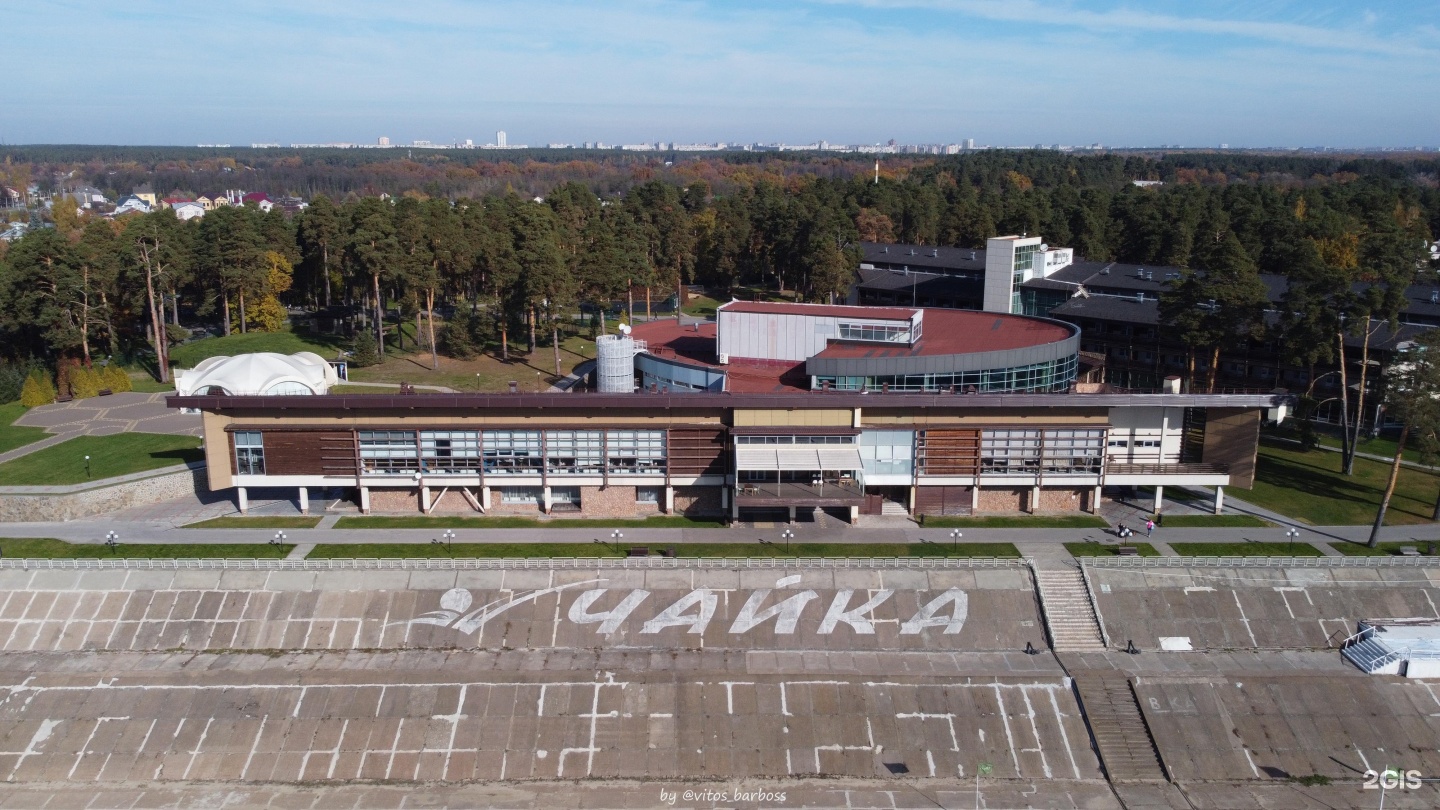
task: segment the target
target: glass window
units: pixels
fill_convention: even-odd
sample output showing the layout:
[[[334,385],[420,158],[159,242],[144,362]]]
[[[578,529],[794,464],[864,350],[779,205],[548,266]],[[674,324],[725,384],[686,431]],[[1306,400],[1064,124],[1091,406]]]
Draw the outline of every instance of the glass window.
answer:
[[[839,339],[846,340],[894,343],[911,343],[910,325],[892,324],[857,323],[840,322],[838,326]]]
[[[541,452],[541,435],[539,431],[483,431],[483,466],[485,474],[504,475],[537,474],[541,472],[542,459]]]
[[[243,475],[265,475],[263,440],[263,434],[258,431],[238,431],[233,434],[235,447],[236,461],[236,473]]]
[[[1105,431],[1100,429],[1051,429],[1045,431],[1042,464],[1045,471],[1051,473],[1096,474],[1100,472],[1105,441]]]
[[[543,492],[540,487],[503,487],[502,492],[502,504],[540,504]]]
[[[480,435],[478,431],[432,431],[420,431],[421,462],[423,471],[439,473],[463,473],[478,470],[481,464]]]
[[[642,504],[658,504],[660,500],[660,489],[656,487],[638,487],[636,490],[636,502]]]
[[[411,473],[419,470],[416,440],[416,433],[412,431],[359,431],[358,438],[362,469],[366,472],[379,473]]]
[[[603,433],[599,431],[546,431],[545,441],[547,474],[555,475],[602,475]]]
[[[613,430],[606,433],[607,470],[611,474],[661,474],[665,472],[666,454],[665,431],[629,430]]]
[[[579,505],[581,501],[580,491],[578,487],[551,487],[551,504],[568,504]]]
[[[1040,431],[1035,429],[1012,429],[1008,430],[986,430],[982,432],[981,449],[981,473],[1003,474],[1008,473],[1032,473],[1039,467],[1040,453]]]

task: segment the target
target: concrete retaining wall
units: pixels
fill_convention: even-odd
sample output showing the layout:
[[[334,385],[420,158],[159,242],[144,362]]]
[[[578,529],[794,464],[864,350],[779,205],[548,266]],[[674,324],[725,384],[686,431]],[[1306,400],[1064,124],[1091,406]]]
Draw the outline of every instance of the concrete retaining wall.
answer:
[[[204,463],[193,466],[183,465],[72,486],[34,487],[0,487],[0,522],[31,522],[64,521],[98,516],[131,507],[157,503],[207,491]]]

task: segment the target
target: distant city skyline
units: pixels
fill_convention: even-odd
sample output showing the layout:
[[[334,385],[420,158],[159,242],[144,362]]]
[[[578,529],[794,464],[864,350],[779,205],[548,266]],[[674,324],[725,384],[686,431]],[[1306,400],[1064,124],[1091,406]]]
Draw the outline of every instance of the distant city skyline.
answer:
[[[24,44],[8,66],[6,92],[0,96],[0,142],[164,145],[357,142],[491,143],[503,129],[510,144],[699,142],[871,144],[875,143],[1029,145],[1214,148],[1435,146],[1440,139],[1440,10],[1433,0],[1391,0],[1370,10],[1330,0],[1245,3],[1228,0],[1149,0],[1139,7],[1112,0],[737,0],[727,3],[623,0],[601,6],[576,2],[318,0],[288,8],[252,0],[180,7],[154,0],[100,6],[74,0],[4,7],[9,42]]]

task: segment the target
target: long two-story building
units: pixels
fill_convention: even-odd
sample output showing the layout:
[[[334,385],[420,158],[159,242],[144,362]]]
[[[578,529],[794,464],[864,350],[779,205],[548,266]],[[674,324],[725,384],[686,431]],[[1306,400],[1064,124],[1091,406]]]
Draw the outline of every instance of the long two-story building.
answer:
[[[1016,315],[902,308],[838,307],[733,302],[718,308],[717,323],[686,327],[671,321],[640,325],[627,392],[558,394],[264,395],[212,386],[202,395],[171,397],[170,405],[201,410],[211,489],[235,489],[243,509],[249,488],[296,487],[305,505],[312,490],[347,489],[365,511],[632,516],[661,513],[789,520],[818,509],[852,520],[861,514],[948,514],[1098,511],[1104,486],[1154,487],[1157,506],[1165,485],[1213,485],[1218,510],[1226,487],[1252,484],[1260,422],[1285,417],[1284,396],[1107,393],[1078,359],[1078,329],[1057,321]],[[701,391],[688,384],[699,375],[714,382]]]

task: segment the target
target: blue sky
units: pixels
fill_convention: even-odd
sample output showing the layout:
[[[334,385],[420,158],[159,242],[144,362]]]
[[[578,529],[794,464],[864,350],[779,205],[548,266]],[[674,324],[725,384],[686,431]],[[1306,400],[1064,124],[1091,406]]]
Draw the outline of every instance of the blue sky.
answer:
[[[1289,146],[1440,145],[1440,4],[1433,0],[1388,0],[1368,6],[1324,0],[1131,0],[804,0],[528,2],[457,0],[211,0],[200,2],[46,0],[0,5],[7,45],[15,47],[0,93],[0,139],[9,143],[213,143],[413,140],[489,142],[503,128],[512,143],[683,141],[955,142],[970,137],[982,144],[1048,144]]]

